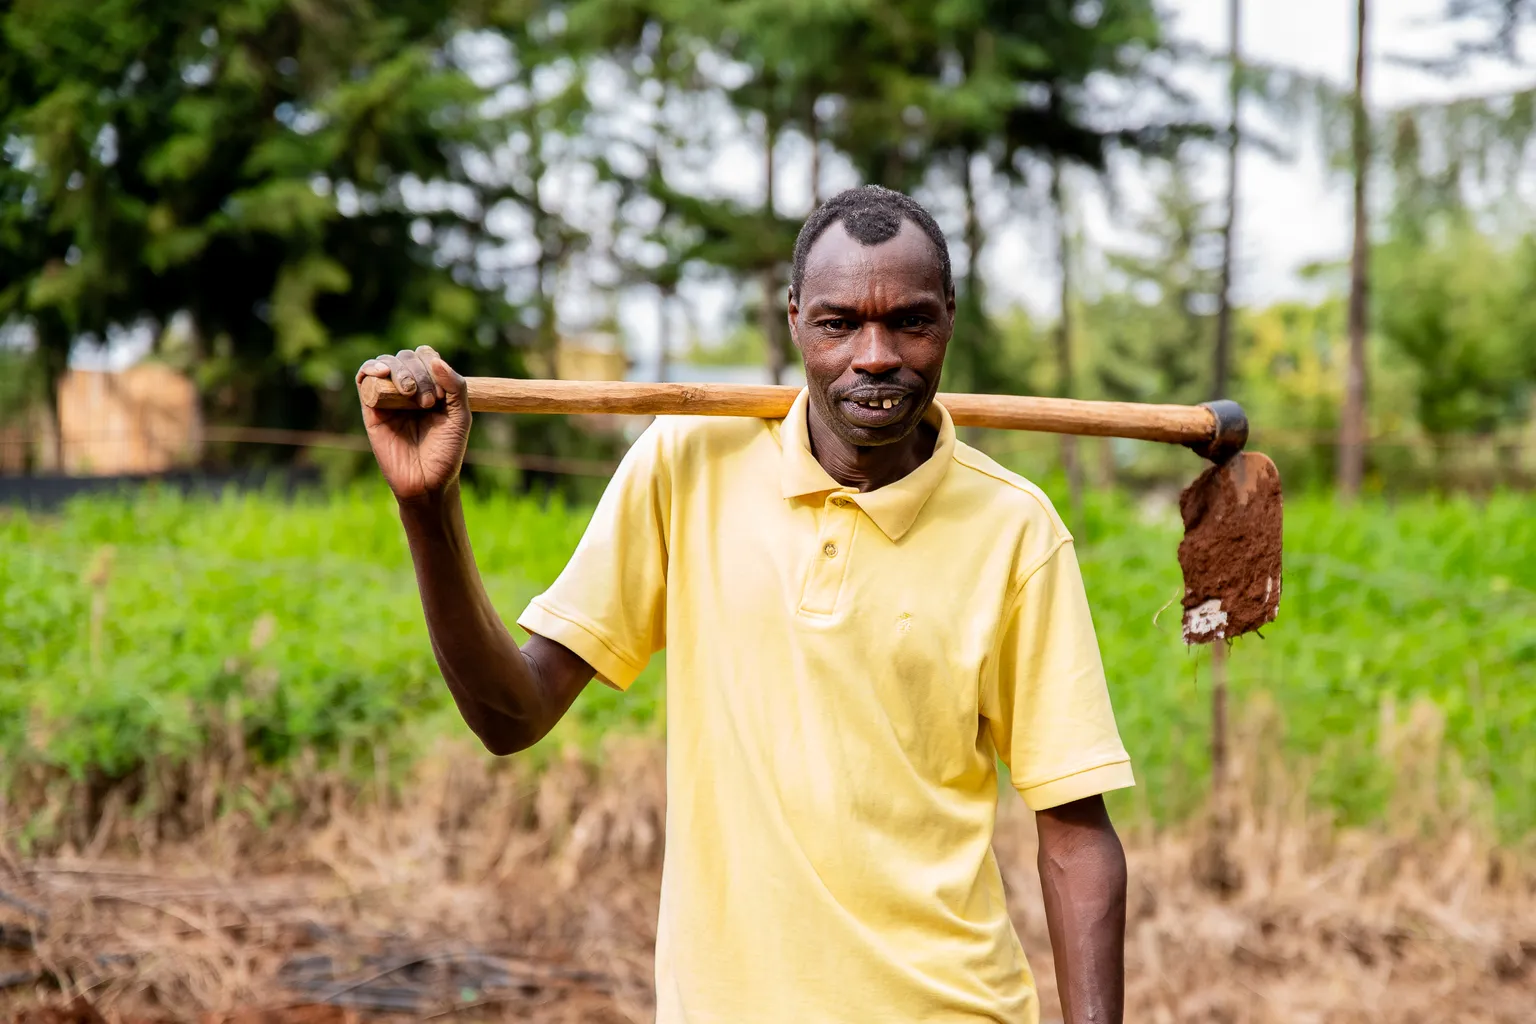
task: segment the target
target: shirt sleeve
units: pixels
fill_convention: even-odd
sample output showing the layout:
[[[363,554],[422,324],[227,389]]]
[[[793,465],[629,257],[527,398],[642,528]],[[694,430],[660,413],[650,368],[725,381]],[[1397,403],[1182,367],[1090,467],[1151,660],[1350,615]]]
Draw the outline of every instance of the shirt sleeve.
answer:
[[[562,644],[593,666],[601,682],[625,691],[644,668],[651,655],[665,646],[665,602],[671,486],[664,434],[658,420],[630,448],[607,487],[576,550],[552,587],[531,602],[517,621],[522,629]]]
[[[1030,808],[1038,811],[1135,784],[1129,758],[1119,736],[1074,546],[1068,539],[1060,544],[1014,594],[1003,621],[992,669],[983,680],[982,711],[998,754],[1009,767],[1014,785]]]

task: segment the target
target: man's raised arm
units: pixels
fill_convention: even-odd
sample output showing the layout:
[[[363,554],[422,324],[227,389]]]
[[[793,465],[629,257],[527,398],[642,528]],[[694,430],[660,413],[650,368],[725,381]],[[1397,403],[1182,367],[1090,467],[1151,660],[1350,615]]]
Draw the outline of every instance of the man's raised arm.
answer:
[[[471,422],[464,380],[428,346],[367,360],[357,372],[357,384],[369,376],[391,380],[402,393],[416,397],[420,412],[361,408],[374,455],[398,502],[412,556],[430,639],[439,668],[465,721],[490,751],[500,756],[530,747],[548,732],[595,673],[590,665],[559,643],[534,635],[520,650],[486,595],[473,555],[460,500],[459,477]]]

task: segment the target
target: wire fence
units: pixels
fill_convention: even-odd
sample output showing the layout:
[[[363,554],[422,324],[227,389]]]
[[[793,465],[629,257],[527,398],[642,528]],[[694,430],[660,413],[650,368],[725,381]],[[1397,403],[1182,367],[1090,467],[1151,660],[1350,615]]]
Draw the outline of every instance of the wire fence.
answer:
[[[264,446],[310,451],[370,452],[367,436],[357,433],[211,425],[198,428],[194,439],[146,437],[143,433],[108,429],[73,433],[60,444],[47,432],[0,427],[0,478],[83,477],[146,478],[181,473],[216,474],[252,460],[207,457],[206,446]],[[1396,433],[1373,436],[1367,442],[1368,457],[1379,472],[1397,478],[1404,486],[1478,490],[1493,486],[1536,489],[1536,439],[1526,434],[1494,437],[1440,436]],[[1081,443],[1100,446],[1101,457],[1088,452],[1084,457],[1096,470],[1089,475],[1110,483],[1118,471],[1122,483],[1168,478],[1170,482],[1188,473],[1188,466],[1173,448],[1148,443],[1094,438]],[[1309,428],[1267,427],[1252,430],[1248,450],[1265,451],[1298,476],[1326,478],[1339,444],[1335,431]],[[562,476],[606,478],[616,469],[617,461],[471,447],[464,460],[471,466]],[[1050,435],[976,431],[967,434],[996,456],[1020,456],[1030,472],[1045,472],[1059,465],[1060,438]]]
[[[0,432],[0,475],[26,475],[42,461],[61,462],[67,467],[78,467],[72,475],[92,475],[93,466],[107,470],[102,475],[143,475],[196,468],[203,460],[189,455],[189,449],[197,447],[182,440],[173,445],[146,444],[144,438],[108,432],[77,433],[56,446],[51,436],[38,433]],[[372,450],[366,435],[276,428],[208,426],[199,429],[201,444],[263,445],[307,449],[365,452]],[[530,453],[504,452],[485,448],[470,448],[464,460],[473,465],[541,473],[597,477],[609,477],[617,466],[616,460],[588,459]],[[32,475],[51,475],[56,471],[49,469]]]

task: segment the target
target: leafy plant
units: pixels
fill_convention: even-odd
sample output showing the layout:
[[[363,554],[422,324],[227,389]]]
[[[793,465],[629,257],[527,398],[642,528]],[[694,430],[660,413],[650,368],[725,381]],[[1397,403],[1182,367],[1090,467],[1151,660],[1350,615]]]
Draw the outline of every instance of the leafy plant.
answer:
[[[127,778],[149,761],[187,761],[218,747],[234,724],[251,759],[273,765],[298,764],[307,750],[334,761],[346,747],[383,746],[406,760],[423,751],[422,736],[462,732],[430,655],[399,523],[388,495],[369,489],[290,502],[260,494],[193,500],[168,493],[77,501],[58,517],[0,517],[0,761],[12,772],[29,767],[79,778]],[[1287,575],[1280,621],[1236,645],[1229,664],[1237,722],[1247,709],[1269,709],[1268,740],[1308,798],[1353,823],[1385,819],[1400,781],[1385,748],[1391,709],[1430,700],[1445,719],[1440,767],[1476,788],[1507,834],[1536,829],[1536,753],[1526,740],[1536,727],[1536,500],[1502,494],[1483,503],[1425,498],[1339,510],[1327,497],[1294,498],[1287,507]],[[1139,788],[1115,798],[1120,813],[1169,822],[1197,810],[1207,789],[1205,655],[1182,646],[1175,608],[1153,618],[1179,591],[1177,513],[1091,492],[1087,505],[1083,566],[1123,736],[1135,760]],[[472,497],[466,513],[489,590],[508,621],[561,569],[586,523],[588,509],[498,496]],[[628,694],[590,685],[553,737],[524,757],[573,743],[593,749],[606,732],[663,728],[662,658]]]

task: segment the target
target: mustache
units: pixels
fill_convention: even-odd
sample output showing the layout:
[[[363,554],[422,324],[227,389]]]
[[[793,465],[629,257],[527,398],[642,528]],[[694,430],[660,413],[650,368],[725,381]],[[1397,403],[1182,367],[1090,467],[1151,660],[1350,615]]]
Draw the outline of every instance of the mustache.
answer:
[[[881,401],[888,399],[895,400],[922,393],[925,389],[921,382],[895,379],[861,381],[848,387],[834,389],[831,395],[834,399],[860,402]]]

